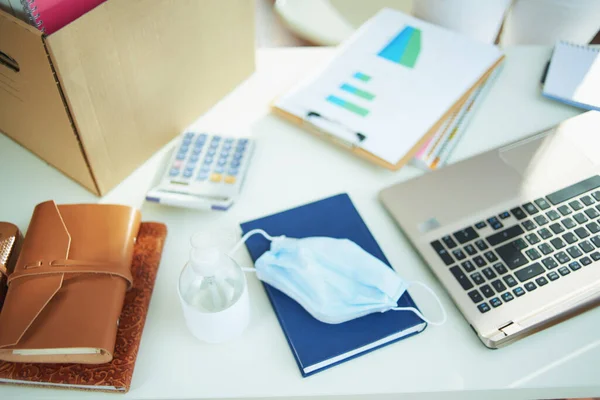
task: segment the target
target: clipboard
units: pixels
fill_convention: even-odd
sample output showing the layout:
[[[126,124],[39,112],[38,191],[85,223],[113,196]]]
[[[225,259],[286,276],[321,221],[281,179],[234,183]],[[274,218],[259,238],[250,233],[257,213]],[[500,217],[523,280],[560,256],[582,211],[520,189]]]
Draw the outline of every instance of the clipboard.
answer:
[[[354,132],[354,136],[342,137],[338,134],[324,129],[311,121],[313,116],[307,114],[304,118],[289,112],[281,108],[276,105],[276,100],[272,102],[271,107],[272,113],[300,127],[313,134],[348,150],[359,157],[384,168],[394,171],[398,170],[409,162],[419,151],[435,134],[439,130],[443,123],[461,108],[469,98],[480,86],[484,84],[487,80],[503,62],[505,57],[502,55],[496,61],[451,107],[447,109],[443,116],[436,121],[409,151],[404,154],[397,163],[391,163],[372,153],[361,147],[360,132]]]

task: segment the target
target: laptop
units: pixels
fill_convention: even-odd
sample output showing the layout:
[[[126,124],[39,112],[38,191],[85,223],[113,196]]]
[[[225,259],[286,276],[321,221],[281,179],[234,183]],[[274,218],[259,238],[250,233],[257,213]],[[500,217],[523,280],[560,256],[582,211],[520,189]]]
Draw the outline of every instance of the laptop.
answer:
[[[380,192],[381,201],[442,284],[482,342],[489,348],[499,348],[598,305],[600,301],[600,150],[600,112],[591,111],[565,121],[557,126],[506,146],[483,153],[441,169],[392,186]]]

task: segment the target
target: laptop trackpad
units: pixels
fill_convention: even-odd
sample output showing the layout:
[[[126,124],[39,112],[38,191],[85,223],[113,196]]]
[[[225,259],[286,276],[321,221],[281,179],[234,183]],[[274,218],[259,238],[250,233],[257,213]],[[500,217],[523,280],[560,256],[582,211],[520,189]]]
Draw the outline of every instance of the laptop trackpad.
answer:
[[[502,160],[509,166],[521,175],[524,182],[529,186],[533,186],[537,188],[552,187],[561,182],[572,183],[573,177],[589,170],[594,164],[567,135],[556,134],[552,135],[539,135],[500,149],[499,154]]]

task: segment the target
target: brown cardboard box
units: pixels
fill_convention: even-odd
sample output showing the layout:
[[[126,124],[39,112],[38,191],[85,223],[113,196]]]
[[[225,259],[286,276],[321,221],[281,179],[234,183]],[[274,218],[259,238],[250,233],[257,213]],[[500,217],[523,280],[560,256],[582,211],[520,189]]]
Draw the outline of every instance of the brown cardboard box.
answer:
[[[252,73],[254,69],[254,0],[109,0],[80,18],[49,36],[0,10],[0,130],[96,194],[104,194],[119,183],[138,166]]]

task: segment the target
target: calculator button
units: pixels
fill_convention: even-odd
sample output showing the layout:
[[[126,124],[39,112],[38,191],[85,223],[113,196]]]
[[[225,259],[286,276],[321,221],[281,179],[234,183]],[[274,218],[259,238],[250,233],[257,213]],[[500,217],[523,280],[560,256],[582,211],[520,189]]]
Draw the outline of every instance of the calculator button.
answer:
[[[520,207],[516,207],[516,208],[510,210],[513,215],[519,220],[526,218],[526,214],[525,213]]]
[[[228,144],[232,144],[234,141],[234,139],[232,138],[226,138],[224,141],[224,143]]]
[[[212,157],[216,154],[215,150],[212,149],[208,150],[207,155],[207,156]]]
[[[212,141],[215,142],[219,142],[221,139],[221,137],[216,135],[212,137]]]
[[[195,148],[192,152],[193,157],[198,157],[200,154],[202,150],[201,148]]]
[[[218,143],[213,141],[212,143],[211,141],[210,148],[214,150],[215,149],[218,147]]]
[[[222,166],[218,166],[214,168],[214,172],[220,174],[224,172],[224,168]]]
[[[244,144],[244,145],[248,143],[248,139],[243,138],[238,140],[238,144]]]
[[[232,146],[230,145],[232,144],[224,143],[222,147],[222,150],[226,150],[227,151],[231,150]]]
[[[531,203],[527,203],[523,205],[523,207],[527,212],[528,214],[533,215],[539,212],[539,210]]]
[[[221,174],[213,173],[212,175],[211,173],[210,180],[213,182],[220,182],[222,180],[222,176]]]
[[[189,161],[193,163],[197,162],[199,159],[199,158],[197,154],[195,154],[190,157]]]
[[[230,184],[234,184],[236,182],[236,178],[232,176],[226,176],[225,179],[225,183]]]
[[[183,162],[179,160],[175,160],[173,163],[172,167],[175,168],[181,168],[183,166]]]
[[[535,200],[535,204],[541,209],[544,210],[550,207],[549,203],[543,198],[538,198],[540,199]]]
[[[191,139],[194,135],[194,133],[192,132],[186,132],[184,135],[185,138],[187,139]]]
[[[210,167],[208,166],[203,166],[200,170],[201,172],[206,173],[210,172]]]
[[[182,145],[179,150],[179,153],[187,153],[189,149],[189,145],[182,144]]]
[[[222,166],[221,167],[226,165],[227,161],[223,159],[219,159],[218,163],[217,164],[218,166]]]
[[[193,171],[186,170],[185,172],[184,170],[183,177],[188,178],[192,177],[193,173]]]
[[[586,195],[580,199],[586,206],[588,206],[594,203],[594,201],[590,196]]]
[[[239,172],[237,168],[230,168],[227,172],[229,175],[236,176],[238,173]]]
[[[174,177],[178,175],[179,175],[180,170],[177,168],[172,168],[169,173],[169,176]]]
[[[213,158],[211,157],[206,157],[204,160],[204,164],[206,165],[210,165],[213,161]]]
[[[183,153],[178,153],[176,157],[177,160],[184,160],[186,158],[186,154],[185,153],[181,154]]]
[[[572,211],[567,205],[563,205],[559,207],[558,206],[558,211],[564,216],[572,213]]]
[[[198,174],[196,178],[197,181],[203,181],[207,180],[208,176],[208,174],[203,172],[203,173]]]
[[[225,150],[222,150],[221,154],[220,155],[221,158],[227,159],[229,156],[229,151]]]
[[[238,161],[242,159],[243,153],[236,152],[233,156],[233,159]]]
[[[188,166],[185,168],[185,172],[193,173],[193,172],[195,168],[195,166]]]
[[[510,217],[510,213],[507,211],[500,213],[499,216],[502,219],[506,219]]]
[[[235,160],[230,163],[231,167],[232,167],[236,168],[240,166],[240,162],[239,161],[235,161]]]
[[[499,229],[503,227],[503,225],[496,217],[492,217],[487,219],[487,223],[495,230]]]
[[[540,226],[542,226],[548,223],[549,222],[547,218],[543,215],[539,215],[534,217],[535,222]]]

